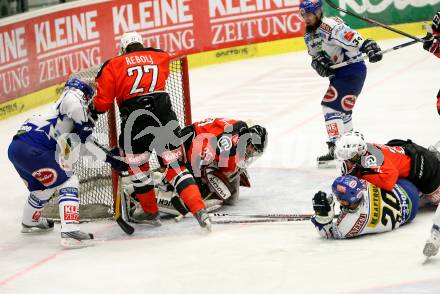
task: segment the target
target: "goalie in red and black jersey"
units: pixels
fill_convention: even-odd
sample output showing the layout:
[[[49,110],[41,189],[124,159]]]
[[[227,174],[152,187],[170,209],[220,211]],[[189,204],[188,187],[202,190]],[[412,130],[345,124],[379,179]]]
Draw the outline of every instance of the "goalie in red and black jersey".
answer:
[[[208,211],[212,211],[219,208],[223,205],[233,205],[239,200],[239,186],[251,187],[246,168],[264,153],[267,143],[267,132],[265,128],[259,125],[248,126],[246,122],[239,120],[220,118],[209,118],[186,127],[182,129],[182,137],[189,137],[184,143],[186,159],[186,165],[193,175],[200,189]],[[157,187],[158,203],[161,211],[176,215],[181,214],[185,215],[188,211],[176,194],[173,188],[163,180]]]

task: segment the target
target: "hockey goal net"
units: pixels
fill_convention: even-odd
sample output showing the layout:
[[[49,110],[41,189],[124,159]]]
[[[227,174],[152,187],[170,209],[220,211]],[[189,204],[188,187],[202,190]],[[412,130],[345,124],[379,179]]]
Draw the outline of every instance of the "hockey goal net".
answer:
[[[109,164],[92,160],[92,158],[86,156],[80,158],[74,165],[74,172],[78,176],[80,183],[79,199],[80,201],[80,221],[87,221],[112,217],[114,212],[114,191],[117,191],[117,179],[112,178],[112,171]],[[171,61],[170,66],[170,74],[166,84],[166,90],[170,95],[173,109],[176,113],[181,127],[191,123],[190,93],[189,88],[188,65],[186,57],[179,57]],[[117,141],[120,131],[120,122],[118,106],[115,103],[114,107],[106,113],[99,116],[93,132],[93,136],[100,144],[109,149],[117,145]],[[43,216],[55,219],[59,219],[57,196],[53,198],[43,211]],[[98,72],[100,67],[95,67],[75,73],[71,75],[93,82],[95,77]],[[150,159],[150,165],[153,169],[159,167],[157,157],[153,154]]]

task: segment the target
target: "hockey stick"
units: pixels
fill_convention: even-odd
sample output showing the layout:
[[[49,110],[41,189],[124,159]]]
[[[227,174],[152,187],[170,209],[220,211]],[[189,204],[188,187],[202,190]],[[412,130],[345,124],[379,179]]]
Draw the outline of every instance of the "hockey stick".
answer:
[[[261,214],[253,214],[233,213],[211,213],[210,216],[215,217],[241,217],[256,218],[260,218],[281,219],[297,219],[301,220],[310,219],[314,215],[312,214]]]
[[[112,169],[112,177],[113,181],[117,181],[118,185],[117,184],[117,189],[114,189],[114,193],[116,193],[114,212],[114,218],[117,223],[119,226],[125,233],[130,235],[134,233],[135,229],[124,220],[123,215],[121,212],[121,207],[122,203],[121,199],[123,193],[122,189],[122,182],[118,172]],[[93,138],[92,143],[98,147],[105,153],[110,156],[114,156],[112,153],[99,143],[95,140]]]
[[[369,57],[366,55],[364,55],[360,57],[347,60],[347,61],[332,65],[330,68],[335,69],[343,67],[347,65],[362,61],[363,60],[367,59]],[[418,41],[414,40],[409,42],[408,42],[398,45],[395,46],[385,50],[380,51],[381,54],[384,54],[393,51],[418,43]]]
[[[119,188],[123,186],[122,185],[120,178],[118,175],[118,190],[116,194],[115,208],[114,215],[115,220],[119,226],[126,234],[130,235],[134,233],[135,229],[124,220],[121,211],[121,205],[122,205],[121,201],[121,197],[123,197],[121,193],[122,188]],[[114,170],[113,173],[115,173]]]
[[[304,219],[296,218],[253,218],[245,219],[211,219],[211,223],[214,224],[236,224],[257,223],[263,223],[282,222],[293,222],[309,220],[311,218],[302,218]]]
[[[364,17],[352,12],[346,10],[341,8],[330,0],[324,0],[326,1],[328,5],[337,10],[345,13],[352,16],[370,23],[372,23],[394,32],[415,40],[415,41],[424,43],[426,41],[422,39],[414,36],[392,27],[374,20],[370,18]]]

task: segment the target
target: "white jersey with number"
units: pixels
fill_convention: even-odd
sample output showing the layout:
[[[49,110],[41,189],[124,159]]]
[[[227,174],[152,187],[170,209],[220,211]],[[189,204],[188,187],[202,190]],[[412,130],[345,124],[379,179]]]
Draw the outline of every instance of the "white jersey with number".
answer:
[[[339,239],[355,237],[360,235],[385,232],[393,230],[410,221],[412,213],[412,202],[411,198],[405,190],[401,186],[396,184],[392,192],[386,191],[379,188],[370,183],[363,181],[365,185],[363,199],[359,206],[354,210],[349,210],[341,207],[341,212],[337,220],[334,220],[330,223],[323,226],[317,226],[318,231],[321,236],[327,238],[335,238]]]
[[[330,59],[335,64],[354,58],[361,56],[360,48],[365,40],[359,33],[348,26],[338,17],[323,17],[322,22],[318,29],[312,32],[306,32],[304,36],[305,42],[307,46],[309,54],[314,57],[322,54]]]

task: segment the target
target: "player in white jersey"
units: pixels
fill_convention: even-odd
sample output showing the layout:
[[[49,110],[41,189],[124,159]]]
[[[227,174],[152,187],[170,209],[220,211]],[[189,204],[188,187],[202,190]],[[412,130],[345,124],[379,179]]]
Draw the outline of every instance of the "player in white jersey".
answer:
[[[329,139],[327,143],[329,149],[328,153],[317,158],[319,168],[329,166],[334,159],[334,143],[339,136],[353,129],[352,124],[352,112],[357,98],[361,92],[366,76],[366,67],[363,61],[353,63],[337,69],[331,69],[331,65],[360,57],[363,53],[367,54],[370,62],[379,62],[382,58],[381,50],[375,41],[363,38],[359,33],[348,26],[338,17],[324,17],[321,0],[303,0],[300,5],[300,15],[306,24],[306,31],[304,37],[309,53],[312,57],[311,65],[321,77],[329,77],[330,83],[329,87],[321,102],[323,109],[324,118]]]
[[[352,176],[342,176],[335,179],[332,185],[332,192],[329,196],[324,192],[320,191],[316,193],[313,199],[313,207],[316,215],[311,218],[313,223],[322,237],[340,239],[356,237],[360,235],[385,232],[396,229],[414,219],[418,210],[419,200],[419,193],[416,187],[410,181],[401,178],[394,187],[392,191],[383,190],[364,180],[360,180]],[[334,208],[334,196],[341,205],[341,212],[337,220],[333,220],[335,215]]]
[[[31,117],[22,125],[9,146],[8,153],[9,158],[18,173],[25,183],[30,193],[24,207],[22,219],[22,233],[44,232],[53,230],[54,224],[52,220],[41,217],[42,211],[54,193],[58,191],[58,198],[61,227],[61,244],[65,247],[72,248],[90,245],[94,235],[79,231],[79,201],[78,197],[79,183],[77,176],[73,173],[72,166],[81,145],[91,135],[94,122],[88,115],[87,104],[88,100],[95,94],[92,87],[79,79],[74,78],[67,81],[62,94],[48,113]],[[125,169],[125,164],[106,154],[101,154],[101,159],[108,161],[115,169]],[[98,150],[95,146],[94,153]]]

